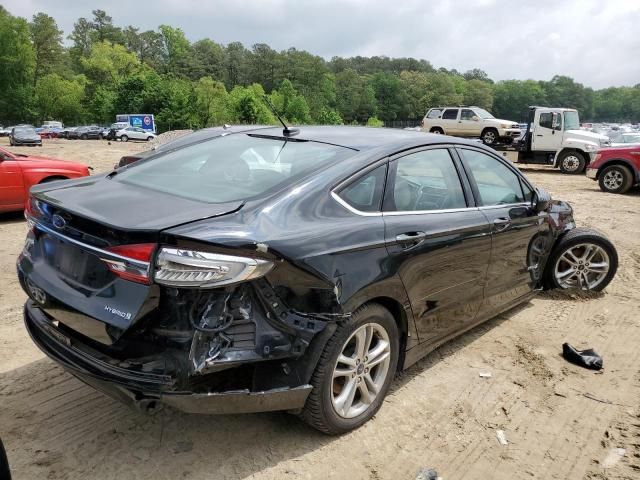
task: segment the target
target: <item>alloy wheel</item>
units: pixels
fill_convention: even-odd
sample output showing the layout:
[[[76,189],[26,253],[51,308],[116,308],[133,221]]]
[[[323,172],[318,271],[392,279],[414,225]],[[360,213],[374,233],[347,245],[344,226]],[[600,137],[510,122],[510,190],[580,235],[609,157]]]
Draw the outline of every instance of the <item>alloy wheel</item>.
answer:
[[[584,290],[590,290],[595,288],[606,278],[610,268],[610,260],[606,251],[598,245],[590,243],[582,243],[567,249],[558,259],[554,267],[554,274],[558,285],[562,288],[578,288]]]
[[[616,190],[620,189],[624,182],[624,178],[622,174],[619,170],[610,170],[605,173],[603,178],[603,182],[605,186],[608,190]]]
[[[353,418],[365,412],[374,402],[386,381],[391,359],[391,347],[388,333],[382,326],[376,323],[367,323],[355,330],[344,344],[333,370],[333,377],[331,397],[333,409],[342,418]]]
[[[484,134],[483,139],[486,144],[493,144],[496,140],[496,136],[494,132],[492,131],[488,131]]]

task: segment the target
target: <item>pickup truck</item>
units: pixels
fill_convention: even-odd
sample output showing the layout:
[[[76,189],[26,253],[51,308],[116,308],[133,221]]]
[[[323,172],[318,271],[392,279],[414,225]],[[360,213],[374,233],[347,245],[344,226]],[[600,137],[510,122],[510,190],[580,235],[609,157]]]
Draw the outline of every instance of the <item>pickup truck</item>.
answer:
[[[522,138],[511,146],[495,146],[496,150],[517,152],[517,163],[551,165],[566,174],[579,174],[584,172],[591,159],[600,148],[610,146],[610,139],[606,136],[580,129],[579,115],[577,110],[569,108],[554,108],[529,106],[527,128]]]

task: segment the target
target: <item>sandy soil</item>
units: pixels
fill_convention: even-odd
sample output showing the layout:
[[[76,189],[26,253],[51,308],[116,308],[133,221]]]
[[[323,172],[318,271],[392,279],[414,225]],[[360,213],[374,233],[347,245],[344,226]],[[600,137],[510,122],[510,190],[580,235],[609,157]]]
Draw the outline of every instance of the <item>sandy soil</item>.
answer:
[[[279,479],[288,478],[413,479],[421,467],[434,467],[444,479],[639,479],[640,475],[640,325],[638,316],[640,264],[640,191],[626,196],[604,195],[591,180],[542,169],[526,169],[531,180],[572,203],[578,224],[596,228],[607,234],[617,246],[621,263],[617,277],[603,295],[548,293],[477,328],[442,347],[395,380],[393,390],[376,418],[357,431],[339,438],[324,437],[284,413],[233,416],[196,416],[165,410],[152,417],[137,413],[99,394],[58,368],[35,348],[22,327],[21,306],[25,298],[14,275],[14,264],[26,231],[21,214],[0,216],[0,429],[16,479],[197,479],[230,478]],[[36,153],[83,161],[100,171],[111,167],[124,152],[142,149],[145,145],[82,141],[51,140]],[[566,363],[559,354],[565,340],[579,347],[593,347],[604,356],[605,370],[597,374]],[[495,431],[503,429],[509,445],[500,445]],[[625,448],[622,458],[615,454],[615,448]],[[480,378],[480,372],[491,372],[491,378]]]

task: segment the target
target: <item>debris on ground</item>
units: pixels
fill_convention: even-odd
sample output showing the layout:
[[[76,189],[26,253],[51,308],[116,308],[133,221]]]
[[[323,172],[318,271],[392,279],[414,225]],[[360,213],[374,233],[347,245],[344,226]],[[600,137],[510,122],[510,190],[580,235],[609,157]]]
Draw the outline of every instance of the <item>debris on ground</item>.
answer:
[[[422,468],[418,473],[416,477],[416,480],[442,480],[442,477],[440,477],[435,469],[427,468]]]
[[[563,343],[563,357],[568,361],[577,365],[590,369],[599,370],[603,368],[603,359],[599,354],[592,349],[587,349],[580,351],[574,347],[567,343]]]
[[[619,462],[621,458],[623,458],[626,452],[625,448],[612,448],[608,453],[606,457],[603,461],[601,465],[603,469],[607,469],[611,468]]]
[[[492,376],[493,375],[489,372],[480,372],[479,375],[479,377],[484,378],[491,378]]]
[[[508,445],[508,442],[506,438],[505,432],[502,430],[497,430],[496,433],[497,438],[500,444],[504,446]]]

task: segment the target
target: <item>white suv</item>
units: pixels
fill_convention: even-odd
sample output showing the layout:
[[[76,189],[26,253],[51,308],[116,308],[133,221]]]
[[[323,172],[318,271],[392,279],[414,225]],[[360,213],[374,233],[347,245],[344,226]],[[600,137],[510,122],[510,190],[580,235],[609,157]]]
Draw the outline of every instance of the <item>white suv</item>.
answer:
[[[485,144],[492,145],[500,141],[510,143],[522,133],[518,123],[506,120],[498,119],[484,109],[474,106],[466,107],[443,107],[431,108],[425,116],[421,124],[422,131],[464,137],[481,138]]]

